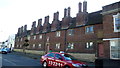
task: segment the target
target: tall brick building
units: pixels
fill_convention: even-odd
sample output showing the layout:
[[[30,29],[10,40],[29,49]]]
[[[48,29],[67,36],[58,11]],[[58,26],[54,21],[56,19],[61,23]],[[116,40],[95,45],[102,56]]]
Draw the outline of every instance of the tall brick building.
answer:
[[[54,51],[58,51],[62,50],[67,52],[84,53],[94,54],[99,58],[120,58],[120,36],[119,38],[120,30],[120,2],[117,2],[109,5],[103,6],[103,8],[102,10],[90,13],[87,12],[87,3],[85,0],[83,3],[83,8],[82,10],[82,5],[81,1],[78,5],[78,12],[76,15],[76,17],[71,17],[71,8],[69,7],[64,9],[64,16],[60,22],[59,17],[59,12],[54,13],[53,18],[53,20],[51,24],[49,22],[49,16],[47,16],[45,17],[43,25],[42,24],[42,19],[40,19],[38,20],[38,24],[36,27],[36,21],[33,22],[31,30],[27,30],[27,25],[23,26],[18,29],[18,33],[16,35],[15,44],[15,48],[22,48],[23,43],[24,45],[24,40],[27,39],[29,40],[29,44],[28,49],[32,50],[47,51],[50,49],[51,49]]]

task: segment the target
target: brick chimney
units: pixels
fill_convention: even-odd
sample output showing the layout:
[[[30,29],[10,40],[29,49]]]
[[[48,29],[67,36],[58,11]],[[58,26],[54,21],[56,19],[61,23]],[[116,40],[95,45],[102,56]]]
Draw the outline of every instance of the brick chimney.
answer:
[[[36,22],[35,20],[32,24],[31,32],[31,36],[32,35],[36,33]]]
[[[67,15],[67,9],[65,7],[64,12],[64,17],[68,16]]]
[[[55,17],[56,13],[54,13],[53,18],[53,22],[55,19]]]
[[[60,25],[59,18],[59,12],[55,12],[57,13],[54,13],[54,18],[51,25],[51,31],[57,31],[55,30],[59,29]]]
[[[50,25],[49,20],[49,16],[46,16],[44,21],[43,28],[43,32],[47,32],[50,31]]]
[[[36,26],[36,22],[35,20],[32,24],[32,28],[35,28]]]
[[[23,36],[23,25],[20,29],[20,33],[21,31],[20,36]]]
[[[78,13],[82,12],[82,3],[80,1],[78,7],[79,8],[78,11]]]
[[[17,36],[21,35],[20,34],[20,28],[18,28]]]
[[[37,27],[42,25],[42,19],[38,19],[38,23]]]
[[[87,12],[87,1],[84,1],[83,4],[83,12]]]
[[[67,16],[70,17],[71,8],[69,7],[68,6],[68,11]]]
[[[64,19],[63,17],[61,25],[62,29],[66,29],[70,26],[71,22],[71,18],[72,19],[70,15],[70,12],[71,8],[69,6],[68,9],[64,9]]]
[[[84,1],[83,4],[83,12],[81,11],[82,5],[81,1],[78,5],[78,12],[76,18],[76,26],[82,26],[86,24],[87,20],[88,13],[87,10],[87,1]]]
[[[21,28],[21,33],[23,33],[23,25]]]
[[[23,36],[26,36],[27,34],[27,25],[24,25],[24,31]]]
[[[59,20],[59,12],[57,10],[56,15],[56,20]]]
[[[44,24],[47,23],[49,23],[49,16],[46,16],[45,19]]]
[[[24,32],[27,31],[27,25],[24,25]]]
[[[38,19],[38,23],[37,27],[36,34],[38,34],[42,32],[42,19]]]

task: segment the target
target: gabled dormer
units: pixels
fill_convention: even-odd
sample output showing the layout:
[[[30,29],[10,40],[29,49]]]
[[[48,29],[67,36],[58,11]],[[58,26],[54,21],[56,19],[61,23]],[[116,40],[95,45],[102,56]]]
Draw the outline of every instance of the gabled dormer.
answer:
[[[72,23],[71,24],[72,17],[70,16],[70,12],[71,8],[69,6],[67,10],[65,7],[64,12],[64,19],[63,17],[61,25],[62,29],[68,29],[69,27]]]
[[[46,16],[45,19],[43,26],[43,33],[49,32],[50,30],[50,25],[49,20],[49,16]]]
[[[82,11],[81,7],[82,9],[82,3],[80,2],[78,6],[79,9],[76,17],[76,26],[82,26],[86,24],[88,19],[87,16],[88,18],[87,5],[87,1],[84,1],[83,4],[83,13]]]
[[[54,13],[53,20],[51,26],[51,31],[55,31],[60,29],[61,25],[60,27],[59,15],[59,12],[55,12],[57,13]]]
[[[42,19],[38,19],[38,24],[36,30],[36,34],[42,33],[43,28],[42,23]]]

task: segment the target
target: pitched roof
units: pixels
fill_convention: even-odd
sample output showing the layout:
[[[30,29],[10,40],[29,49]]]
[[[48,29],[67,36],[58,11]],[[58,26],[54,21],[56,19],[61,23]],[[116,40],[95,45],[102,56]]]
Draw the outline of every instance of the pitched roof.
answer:
[[[103,22],[102,18],[102,14],[99,14],[103,11],[96,11],[98,12],[89,13],[88,16],[88,20],[86,24],[87,25],[102,24],[102,20]]]

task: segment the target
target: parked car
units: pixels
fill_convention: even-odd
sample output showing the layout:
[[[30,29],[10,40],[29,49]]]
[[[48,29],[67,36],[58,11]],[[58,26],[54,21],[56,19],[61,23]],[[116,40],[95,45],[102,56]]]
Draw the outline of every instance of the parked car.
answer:
[[[7,49],[5,48],[1,48],[0,51],[0,53],[5,54],[7,54]]]
[[[45,54],[47,55],[42,56],[40,62],[41,60],[42,65],[44,68],[51,67],[64,68],[87,68],[87,64],[83,62],[78,61],[78,60],[69,54],[65,53],[53,52],[49,53]]]
[[[11,52],[10,48],[4,48],[6,47],[0,49],[0,53],[5,54],[10,53]]]

